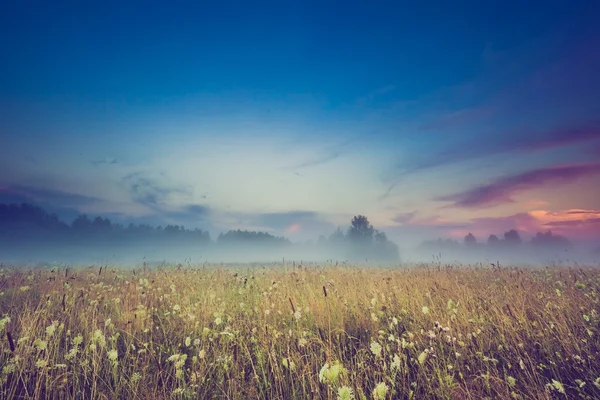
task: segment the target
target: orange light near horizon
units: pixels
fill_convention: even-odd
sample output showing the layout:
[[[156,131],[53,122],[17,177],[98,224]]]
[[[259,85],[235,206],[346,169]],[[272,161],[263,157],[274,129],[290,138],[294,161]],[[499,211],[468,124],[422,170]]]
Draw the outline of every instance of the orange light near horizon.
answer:
[[[298,224],[292,224],[286,228],[286,232],[290,232],[293,233],[297,232],[300,228],[300,225]]]
[[[562,221],[587,221],[585,220],[600,218],[600,211],[596,210],[571,209],[554,212],[543,210],[537,210],[529,212],[530,215],[538,220],[541,224],[545,224],[553,222]]]

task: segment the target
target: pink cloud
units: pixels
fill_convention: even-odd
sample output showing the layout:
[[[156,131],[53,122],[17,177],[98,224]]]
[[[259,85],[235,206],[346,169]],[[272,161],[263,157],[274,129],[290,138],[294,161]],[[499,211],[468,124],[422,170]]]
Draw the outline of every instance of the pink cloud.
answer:
[[[440,201],[451,202],[447,207],[464,208],[481,208],[490,207],[506,203],[514,202],[512,196],[519,193],[549,184],[563,184],[572,182],[582,177],[588,176],[600,173],[600,162],[592,163],[561,165],[537,169],[519,174],[500,178],[490,184],[478,186],[465,191],[437,198],[436,200]]]
[[[550,229],[554,232],[570,237],[577,238],[600,238],[600,210],[593,210],[571,209],[555,212],[549,212],[542,210],[534,211],[530,213],[538,219],[542,227],[547,230]]]
[[[471,232],[481,242],[486,240],[490,234],[494,234],[500,237],[506,232],[512,229],[519,231],[520,233],[533,234],[542,230],[540,223],[535,217],[527,213],[517,213],[519,214],[501,217],[496,217],[474,218],[464,228],[458,229],[454,229],[448,233],[455,238],[461,238]]]

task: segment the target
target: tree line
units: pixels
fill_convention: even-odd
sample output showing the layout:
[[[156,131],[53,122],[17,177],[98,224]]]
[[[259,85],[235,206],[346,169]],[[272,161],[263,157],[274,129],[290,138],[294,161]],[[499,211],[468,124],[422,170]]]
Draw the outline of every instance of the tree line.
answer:
[[[440,239],[425,241],[418,247],[420,251],[435,255],[455,256],[464,259],[479,259],[483,256],[499,256],[518,259],[528,255],[550,255],[555,256],[566,253],[574,248],[573,243],[566,237],[555,234],[551,231],[539,232],[529,240],[524,240],[516,229],[511,229],[500,236],[493,234],[489,235],[485,241],[479,241],[472,233],[468,233],[461,242],[455,239]]]
[[[48,213],[40,207],[30,204],[21,204],[0,204],[0,239],[3,245],[25,244],[30,248],[35,248],[36,244],[42,246],[78,245],[82,246],[120,246],[141,244],[160,246],[193,246],[197,248],[215,247],[237,249],[258,248],[275,251],[296,246],[287,238],[263,232],[236,229],[221,233],[213,241],[208,230],[188,229],[180,225],[153,226],[146,224],[120,224],[102,216],[90,217],[85,214],[78,215],[70,224],[63,221],[55,214]],[[353,218],[345,233],[340,227],[328,237],[321,236],[316,244],[306,243],[300,245],[327,254],[354,260],[359,259],[390,261],[394,262],[399,260],[398,246],[387,239],[386,235],[373,227],[365,216],[359,215]]]

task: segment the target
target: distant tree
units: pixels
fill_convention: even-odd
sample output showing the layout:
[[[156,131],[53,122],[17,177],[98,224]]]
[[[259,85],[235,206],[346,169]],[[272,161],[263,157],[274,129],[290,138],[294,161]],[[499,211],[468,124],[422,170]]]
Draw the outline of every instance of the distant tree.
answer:
[[[345,240],[345,236],[342,230],[338,227],[336,231],[332,233],[329,237],[329,241],[331,244],[336,245],[342,244]]]
[[[112,227],[110,220],[103,218],[99,216],[95,218],[91,224],[94,230],[99,231],[103,231],[110,230]]]
[[[320,246],[326,246],[327,244],[327,239],[324,235],[320,235],[318,238],[318,240],[317,244]]]
[[[387,237],[385,233],[376,230],[375,232],[374,239],[375,237],[375,242],[379,243],[383,243],[387,242]]]
[[[507,244],[516,246],[522,244],[522,240],[519,233],[516,230],[512,229],[504,234],[504,239],[506,243]]]
[[[85,233],[90,231],[92,226],[92,223],[86,214],[82,214],[77,217],[74,220],[71,225],[74,230],[79,232],[81,233]]]
[[[351,226],[348,231],[348,239],[356,244],[360,243],[367,244],[372,242],[375,231],[373,227],[369,222],[366,216],[358,215],[353,218],[351,222]]]
[[[534,246],[539,247],[543,247],[561,249],[567,249],[572,246],[571,242],[565,237],[558,235],[553,235],[552,231],[547,231],[546,233],[542,233],[538,232],[534,238],[532,238],[531,243]]]
[[[498,245],[500,241],[498,237],[496,235],[492,234],[488,237],[487,242],[487,244],[490,246],[496,246]]]
[[[465,236],[464,241],[465,245],[469,246],[473,246],[477,244],[477,241],[475,237],[472,233],[469,233],[469,234]]]

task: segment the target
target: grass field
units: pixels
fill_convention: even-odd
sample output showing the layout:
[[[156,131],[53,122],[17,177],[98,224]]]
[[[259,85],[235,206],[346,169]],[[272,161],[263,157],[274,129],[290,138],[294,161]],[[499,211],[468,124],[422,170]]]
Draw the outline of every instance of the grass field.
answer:
[[[600,398],[600,322],[599,307],[600,271],[589,268],[551,268],[539,269],[418,266],[398,269],[321,266],[278,267],[216,266],[117,269],[109,267],[34,269],[14,269],[4,266],[0,278],[0,351],[1,387],[0,398],[155,399],[179,398],[260,399],[388,399],[403,398],[492,399]]]

